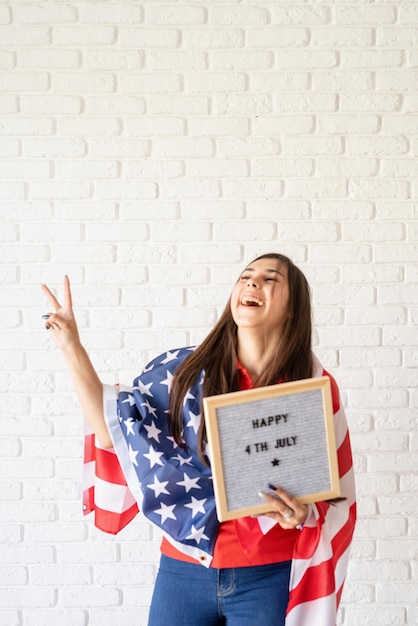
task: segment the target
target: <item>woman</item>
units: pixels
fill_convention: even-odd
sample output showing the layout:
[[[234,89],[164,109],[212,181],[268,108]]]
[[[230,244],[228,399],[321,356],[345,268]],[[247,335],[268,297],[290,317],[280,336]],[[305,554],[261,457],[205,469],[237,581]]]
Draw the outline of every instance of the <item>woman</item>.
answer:
[[[200,346],[170,351],[154,359],[134,382],[133,390],[102,385],[80,341],[72,309],[70,286],[67,277],[64,284],[64,303],[62,307],[47,287],[42,287],[54,312],[46,315],[46,325],[65,357],[83,410],[93,432],[87,439],[88,458],[96,464],[96,475],[103,481],[127,484],[122,503],[110,509],[119,511],[116,528],[108,518],[99,527],[114,533],[126,524],[140,508],[146,517],[163,531],[162,556],[149,617],[149,626],[218,626],[264,626],[334,626],[343,586],[355,520],[354,486],[349,436],[335,381],[331,379],[342,498],[335,502],[301,503],[278,486],[274,486],[275,496],[263,494],[272,510],[258,519],[244,518],[219,524],[216,516],[209,461],[206,455],[206,435],[201,413],[203,396],[212,395],[327,374],[311,352],[311,321],[309,288],[303,273],[285,256],[273,253],[256,258],[243,272],[234,286],[228,303],[219,321]],[[96,524],[105,507],[97,486],[86,491],[86,511],[96,509]],[[109,477],[108,466],[115,468]]]

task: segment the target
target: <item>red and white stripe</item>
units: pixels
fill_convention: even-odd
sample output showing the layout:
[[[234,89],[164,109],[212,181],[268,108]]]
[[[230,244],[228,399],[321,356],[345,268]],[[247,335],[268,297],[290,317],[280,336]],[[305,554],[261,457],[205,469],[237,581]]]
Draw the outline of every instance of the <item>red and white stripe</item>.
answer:
[[[350,441],[345,414],[339,403],[338,388],[331,377],[331,382],[334,407],[334,419],[340,479],[341,495],[347,499],[334,505],[324,502],[317,503],[311,506],[310,514],[298,539],[293,557],[290,587],[290,596],[285,626],[335,626],[337,615],[347,571],[350,546],[354,530],[356,515],[355,488]]]
[[[113,448],[103,448],[86,424],[86,429],[84,441],[83,497],[83,510],[85,515],[94,512],[94,522],[96,527],[107,533],[116,534],[130,522],[139,511],[137,503],[128,487],[116,454]]]

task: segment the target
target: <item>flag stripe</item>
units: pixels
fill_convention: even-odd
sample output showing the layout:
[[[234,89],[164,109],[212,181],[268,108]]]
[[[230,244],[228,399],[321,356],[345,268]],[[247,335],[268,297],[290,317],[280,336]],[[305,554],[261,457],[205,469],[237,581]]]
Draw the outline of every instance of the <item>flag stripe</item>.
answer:
[[[104,532],[111,534],[116,534],[122,530],[138,513],[138,508],[136,504],[120,514],[113,513],[100,508],[96,504],[95,511],[95,526]]]
[[[337,612],[341,597],[348,565],[349,551],[356,518],[356,511],[351,449],[348,430],[344,412],[340,405],[338,386],[330,376],[334,414],[334,420],[341,493],[345,500],[334,505],[325,502],[315,503],[316,523],[309,517],[296,546],[292,567],[289,604],[287,609],[286,626],[335,626]],[[325,371],[321,373],[328,375]]]
[[[120,485],[127,486],[126,480],[119,462],[116,453],[110,449],[104,449],[96,448],[96,476],[104,481]]]
[[[96,448],[95,445],[95,435],[91,432],[89,430],[87,423],[85,423],[84,451],[84,463],[94,462],[95,458],[95,452]]]
[[[95,501],[98,507],[102,509],[106,509],[110,512],[115,513],[121,513],[129,509],[132,505],[136,503],[131,493],[127,490],[126,485],[118,484],[107,482],[96,476],[95,487]]]
[[[94,525],[105,533],[116,534],[130,522],[137,514],[139,510],[137,503],[128,487],[116,454],[113,449],[105,449],[101,447],[87,424],[85,424],[83,480],[83,514],[87,515],[94,512]]]
[[[353,525],[356,517],[356,506],[354,503],[349,510],[349,516],[345,524],[340,529],[336,534],[332,540],[332,545],[334,557],[339,558],[346,550],[349,546],[351,542]]]
[[[334,538],[331,543],[333,549],[333,553],[331,557],[317,564],[312,564],[306,568],[304,574],[296,586],[293,587],[288,609],[289,612],[298,602],[299,591],[303,590],[303,596],[305,601],[312,601],[325,595],[329,595],[335,591],[334,573],[338,568],[338,561],[346,554],[351,542],[353,519],[355,512],[354,504],[349,519],[347,523]]]
[[[319,598],[313,601],[304,601],[293,608],[292,612],[287,615],[285,625],[290,626],[335,626],[335,599],[332,593],[331,595]]]
[[[351,447],[348,430],[344,439],[337,451],[337,456],[339,468],[339,475],[341,479],[352,467]]]

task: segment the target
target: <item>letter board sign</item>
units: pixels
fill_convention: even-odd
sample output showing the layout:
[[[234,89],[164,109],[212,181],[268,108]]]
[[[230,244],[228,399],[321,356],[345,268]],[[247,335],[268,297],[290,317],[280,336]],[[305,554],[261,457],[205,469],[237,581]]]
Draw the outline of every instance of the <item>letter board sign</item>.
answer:
[[[339,482],[330,383],[329,377],[320,377],[207,397],[203,400],[218,519],[224,521],[250,515],[260,515],[272,509],[270,504],[260,501],[259,492],[267,490],[269,484],[280,486],[305,503],[331,499],[339,496]]]

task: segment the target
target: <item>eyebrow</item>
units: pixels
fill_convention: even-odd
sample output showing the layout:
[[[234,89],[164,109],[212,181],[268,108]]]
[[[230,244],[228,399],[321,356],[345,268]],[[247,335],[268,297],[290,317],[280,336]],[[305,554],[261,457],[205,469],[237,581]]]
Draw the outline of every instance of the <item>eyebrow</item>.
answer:
[[[285,276],[284,273],[279,270],[273,269],[266,269],[265,272],[269,273],[273,273],[278,274],[282,276]],[[255,269],[251,267],[247,267],[244,271],[243,273],[246,271],[254,272],[255,270]]]

